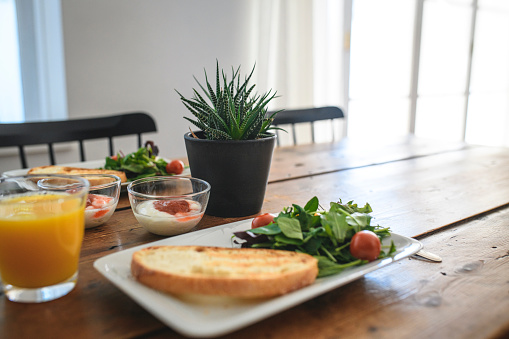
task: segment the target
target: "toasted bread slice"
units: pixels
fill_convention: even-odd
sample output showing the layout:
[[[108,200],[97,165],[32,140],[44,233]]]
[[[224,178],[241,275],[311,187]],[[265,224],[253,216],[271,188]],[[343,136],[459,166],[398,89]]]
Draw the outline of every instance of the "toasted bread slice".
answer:
[[[61,166],[57,166],[54,165],[50,166],[43,166],[32,168],[28,171],[28,174],[65,174],[69,175],[92,174],[112,174],[121,178],[121,182],[126,182],[127,178],[125,173],[121,171],[100,169],[81,168],[75,167]],[[101,178],[89,178],[90,184],[91,186],[102,184],[110,181],[103,182]]]
[[[197,246],[153,246],[134,252],[131,264],[132,275],[140,282],[152,288],[165,292],[175,294],[196,294],[250,298],[257,297],[270,297],[284,294],[311,284],[315,281],[318,271],[317,260],[308,254],[280,250],[241,248],[228,248]]]

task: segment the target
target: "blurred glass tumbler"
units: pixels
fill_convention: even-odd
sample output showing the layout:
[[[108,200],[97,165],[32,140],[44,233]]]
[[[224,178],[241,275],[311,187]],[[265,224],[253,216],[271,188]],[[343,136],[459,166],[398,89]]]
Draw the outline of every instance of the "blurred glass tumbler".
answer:
[[[17,302],[43,302],[53,300],[68,294],[77,283],[79,257],[84,234],[84,212],[90,182],[81,177],[62,175],[27,175],[18,177],[0,178],[0,275],[5,295],[9,300]]]

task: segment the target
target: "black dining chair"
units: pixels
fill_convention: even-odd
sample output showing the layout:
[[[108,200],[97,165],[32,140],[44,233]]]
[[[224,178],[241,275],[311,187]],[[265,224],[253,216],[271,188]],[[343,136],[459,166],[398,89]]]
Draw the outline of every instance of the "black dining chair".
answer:
[[[293,140],[293,144],[297,144],[295,125],[299,123],[311,123],[311,132],[312,142],[315,143],[314,124],[315,121],[340,119],[344,119],[344,114],[341,108],[334,106],[328,106],[324,107],[284,110],[278,113],[273,120],[272,125],[279,127],[279,125],[291,125]],[[334,129],[331,123],[332,127],[333,139],[334,137]],[[270,118],[271,114],[269,111],[268,115]],[[279,135],[279,130],[275,132]],[[279,144],[279,137],[278,139],[278,146]]]
[[[142,133],[153,132],[158,131],[154,120],[149,114],[142,112],[133,112],[106,116],[76,119],[53,121],[0,124],[0,147],[17,147],[22,168],[28,168],[25,150],[25,146],[46,144],[48,146],[49,156],[51,165],[55,165],[55,155],[53,147],[54,143],[77,141],[79,144],[81,161],[85,161],[84,140],[107,138],[109,141],[109,151],[110,155],[114,155],[113,137],[132,135],[137,135],[138,139],[138,147],[142,147]]]

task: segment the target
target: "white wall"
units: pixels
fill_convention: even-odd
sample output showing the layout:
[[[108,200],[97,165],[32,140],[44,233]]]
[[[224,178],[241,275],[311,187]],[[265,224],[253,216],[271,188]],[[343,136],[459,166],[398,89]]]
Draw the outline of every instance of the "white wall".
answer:
[[[92,0],[62,0],[62,13],[68,110],[69,118],[106,115],[129,111],[145,111],[151,114],[157,122],[158,132],[145,135],[145,139],[152,140],[159,146],[162,157],[181,157],[186,155],[183,136],[191,125],[183,119],[183,115],[190,116],[174,89],[186,96],[192,96],[192,88],[197,86],[192,75],[202,82],[204,78],[204,67],[214,80],[216,58],[220,61],[220,66],[228,70],[233,66],[242,66],[243,73],[250,71],[255,61],[250,55],[249,20],[250,2],[231,0]],[[101,159],[108,155],[107,141],[91,141],[86,143],[87,159]],[[79,161],[77,146],[72,146],[57,153],[57,163]],[[115,148],[127,153],[137,150],[136,138],[122,137],[115,144]],[[2,157],[0,172],[21,167],[16,156]],[[29,167],[48,164],[47,155],[29,155]],[[259,91],[267,91],[259,87]]]
[[[192,88],[197,86],[193,78],[194,74],[200,81],[204,79],[203,70],[205,66],[210,75],[214,75],[216,58],[225,69],[240,65],[245,71],[249,71],[255,60],[249,60],[246,19],[248,20],[249,2],[232,0],[209,1],[205,0],[91,0],[62,0],[62,7],[67,83],[68,106],[70,118],[97,115],[105,115],[126,111],[141,110],[149,112],[157,121],[158,133],[146,136],[158,144],[162,155],[170,157],[186,155],[183,137],[190,124],[181,117],[189,114],[174,89],[186,96],[192,96]],[[102,149],[98,149],[90,158],[100,158]],[[134,151],[133,147],[125,146],[124,152]]]

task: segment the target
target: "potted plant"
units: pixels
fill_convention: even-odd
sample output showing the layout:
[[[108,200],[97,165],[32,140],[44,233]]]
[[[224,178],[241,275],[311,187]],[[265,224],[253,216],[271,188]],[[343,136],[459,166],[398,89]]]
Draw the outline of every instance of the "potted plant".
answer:
[[[276,136],[268,131],[277,128],[270,125],[277,112],[267,117],[267,106],[277,93],[254,94],[255,85],[248,85],[255,69],[241,81],[240,68],[232,69],[232,74],[229,80],[224,71],[220,71],[218,62],[216,62],[215,90],[210,84],[205,70],[205,87],[195,78],[203,93],[193,89],[194,95],[190,100],[178,92],[183,103],[196,119],[183,117],[201,130],[185,133],[185,144],[192,176],[209,182],[211,186],[210,200],[206,211],[208,215],[224,217],[241,217],[259,213],[263,203]]]

